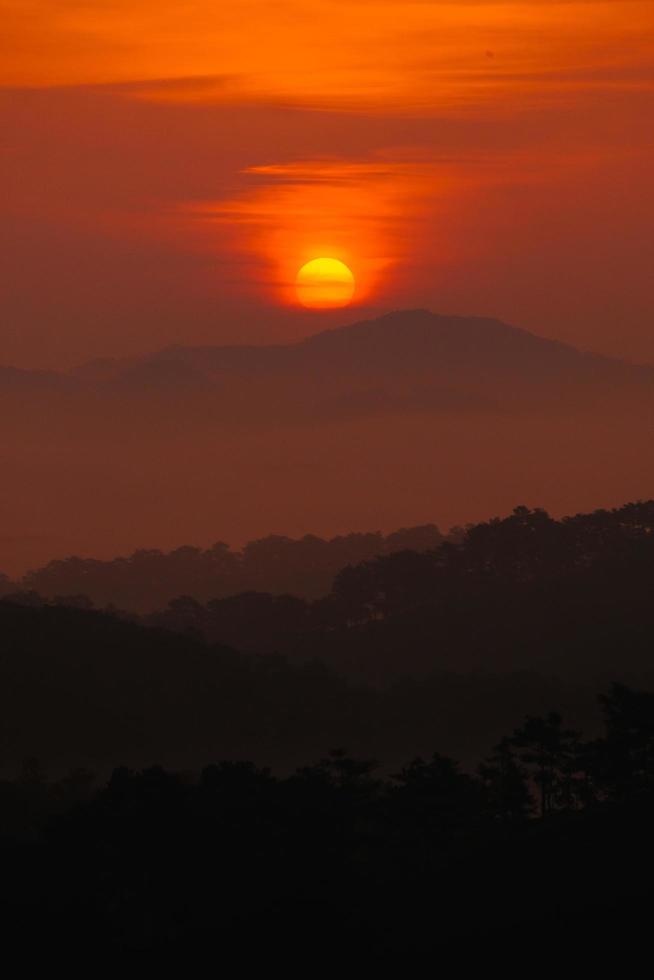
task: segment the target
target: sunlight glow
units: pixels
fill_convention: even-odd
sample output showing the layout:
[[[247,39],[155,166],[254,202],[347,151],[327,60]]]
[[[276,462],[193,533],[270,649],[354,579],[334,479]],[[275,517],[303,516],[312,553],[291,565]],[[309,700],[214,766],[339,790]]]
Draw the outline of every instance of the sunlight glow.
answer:
[[[349,305],[354,295],[355,281],[351,270],[341,261],[333,258],[321,257],[305,263],[298,272],[296,282],[297,297],[304,307],[321,309],[336,308]]]

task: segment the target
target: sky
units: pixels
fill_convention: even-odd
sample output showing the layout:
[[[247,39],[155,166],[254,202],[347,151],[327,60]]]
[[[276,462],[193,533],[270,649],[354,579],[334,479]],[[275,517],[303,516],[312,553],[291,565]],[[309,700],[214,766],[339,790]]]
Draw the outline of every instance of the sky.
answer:
[[[568,343],[636,361],[654,363],[654,126],[654,2],[630,0],[400,2],[372,0],[202,0],[171,3],[164,0],[0,0],[3,57],[0,61],[0,364],[65,369],[93,358],[130,356],[176,344],[279,343],[391,309],[426,307],[438,312],[494,316]],[[350,268],[357,283],[352,306],[331,312],[302,309],[294,285],[298,268],[321,255],[340,260]]]

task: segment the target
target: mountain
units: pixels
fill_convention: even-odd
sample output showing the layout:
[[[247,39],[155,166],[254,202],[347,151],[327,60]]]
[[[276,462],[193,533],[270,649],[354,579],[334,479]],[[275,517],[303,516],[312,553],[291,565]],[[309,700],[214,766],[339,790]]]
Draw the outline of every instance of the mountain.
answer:
[[[216,379],[233,372],[254,375],[265,373],[294,373],[302,369],[320,375],[335,374],[369,378],[385,378],[408,375],[445,380],[487,379],[490,372],[538,381],[566,374],[579,380],[609,378],[634,381],[654,380],[654,368],[643,368],[591,353],[583,353],[568,345],[542,338],[492,318],[443,316],[419,309],[390,313],[378,318],[318,333],[294,344],[263,347],[173,347],[148,357],[147,362],[183,364]]]
[[[317,334],[294,344],[262,346],[171,347],[139,358],[92,361],[59,378],[59,389],[70,393],[139,397],[179,396],[230,411],[230,416],[251,419],[261,414],[291,418],[298,413],[318,418],[343,418],[389,412],[489,410],[501,411],[540,406],[579,405],[607,398],[649,397],[654,391],[654,368],[632,365],[548,340],[494,319],[437,315],[425,310],[400,311]],[[53,375],[10,372],[0,373],[0,391],[39,386],[53,390]]]
[[[256,347],[173,347],[130,362],[117,362],[103,381],[111,388],[144,390],[197,389],[206,393],[209,387],[240,402],[239,387],[247,383],[250,396],[266,396],[267,412],[273,397],[277,411],[296,408],[335,417],[412,409],[425,410],[500,409],[543,402],[552,405],[627,394],[654,392],[654,368],[631,365],[537,336],[494,319],[437,315],[425,310],[393,312],[381,317],[322,332],[293,344]],[[89,369],[82,367],[76,377],[89,378]]]

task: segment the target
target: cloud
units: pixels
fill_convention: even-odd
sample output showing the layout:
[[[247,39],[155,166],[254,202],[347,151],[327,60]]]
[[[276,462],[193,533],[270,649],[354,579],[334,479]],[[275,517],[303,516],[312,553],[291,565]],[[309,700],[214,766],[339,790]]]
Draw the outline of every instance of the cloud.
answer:
[[[434,267],[444,258],[444,243],[434,231],[443,213],[453,208],[479,207],[479,199],[489,188],[519,179],[521,184],[548,183],[557,169],[550,156],[544,159],[542,152],[481,152],[456,155],[427,151],[426,147],[395,148],[363,158],[339,157],[294,160],[252,165],[242,170],[242,180],[234,194],[218,199],[184,205],[181,213],[200,228],[205,244],[210,244],[213,229],[215,247],[229,256],[246,255],[257,268],[257,281],[272,302],[286,304],[293,301],[295,274],[304,263],[319,256],[329,256],[345,262],[355,274],[360,302],[390,286],[396,267],[417,265],[427,249]],[[568,169],[575,165],[568,159]]]
[[[509,2],[420,2],[400,0],[316,0],[311,5],[295,0],[221,0],[196,0],[183,4],[154,0],[110,0],[106,2],[0,0],[5,46],[0,85],[133,84],[132,97],[175,102],[249,102],[356,111],[464,113],[501,103],[518,104],[556,98],[565,103],[574,88],[634,86],[634,65],[644,66],[638,84],[646,85],[654,32],[654,3],[649,0],[529,0]]]

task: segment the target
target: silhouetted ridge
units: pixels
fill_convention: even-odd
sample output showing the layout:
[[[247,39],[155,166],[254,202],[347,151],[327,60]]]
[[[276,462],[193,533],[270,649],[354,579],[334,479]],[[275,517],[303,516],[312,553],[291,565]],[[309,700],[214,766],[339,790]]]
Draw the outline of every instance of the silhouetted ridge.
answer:
[[[184,363],[209,372],[250,371],[258,373],[300,367],[325,373],[337,367],[349,373],[355,370],[368,374],[372,371],[392,376],[401,369],[440,375],[442,368],[471,369],[483,363],[488,373],[492,370],[532,372],[560,369],[575,370],[625,370],[629,373],[645,371],[599,355],[583,353],[568,345],[539,337],[527,331],[491,318],[436,315],[426,310],[395,311],[380,317],[325,331],[288,345],[186,348],[179,346],[150,356],[148,360]]]
[[[517,397],[529,400],[537,391],[558,396],[571,385],[604,384],[606,394],[628,383],[653,387],[654,369],[633,365],[596,354],[581,352],[569,345],[543,338],[493,318],[438,315],[423,309],[399,311],[325,331],[291,344],[187,347],[178,345],[134,359],[101,359],[82,366],[61,379],[80,386],[98,385],[102,388],[140,391],[170,387],[206,391],[209,383],[234,395],[229,382],[242,383],[245,378],[265,385],[284,381],[281,394],[292,392],[294,384],[305,399],[312,393],[303,387],[308,378],[313,386],[322,384],[342,398],[375,381],[384,385],[375,410],[385,407],[398,408],[392,392],[402,394],[402,404],[428,406],[431,400],[425,397],[425,385],[441,392],[438,398],[431,397],[432,408],[457,403],[454,393],[474,406],[480,399]],[[39,382],[52,384],[57,374],[0,370],[0,387]]]
[[[1,583],[6,600],[40,607],[39,589],[56,606],[86,607],[108,596],[164,595],[159,611],[146,615],[143,621],[179,633],[263,655],[282,653],[298,665],[318,658],[341,675],[383,687],[407,676],[434,678],[444,673],[533,671],[584,685],[613,679],[653,681],[651,595],[654,588],[654,500],[615,509],[555,520],[544,511],[519,507],[508,517],[470,526],[444,539],[433,526],[402,531],[385,539],[387,551],[357,562],[356,549],[380,547],[376,536],[353,536],[328,542],[309,537],[297,542],[273,537],[254,542],[239,555],[220,544],[206,551],[185,547],[171,553],[143,552],[112,562],[72,559],[54,563],[24,578],[22,593],[8,579]],[[256,584],[272,574],[301,583],[317,561],[349,552],[352,560],[342,563],[325,595],[310,601],[301,595],[273,594]],[[247,588],[226,588],[245,581],[244,573],[251,575]],[[175,584],[185,586],[165,604]]]
[[[613,684],[598,698],[603,721],[592,739],[553,707],[505,725],[497,742],[486,744],[484,761],[467,769],[432,745],[425,755],[407,755],[390,771],[370,756],[337,747],[314,754],[305,764],[283,772],[222,754],[183,770],[151,764],[134,769],[120,763],[108,775],[83,766],[55,774],[33,756],[0,781],[1,902],[4,955],[18,954],[22,963],[51,965],[53,955],[80,955],[86,965],[99,955],[133,961],[147,955],[147,965],[206,969],[206,963],[248,962],[269,971],[272,955],[305,970],[317,960],[338,972],[344,962],[388,967],[390,960],[419,973],[427,960],[470,963],[473,950],[476,969],[507,963],[507,953],[526,963],[537,948],[558,969],[574,949],[587,967],[593,952],[611,950],[627,963],[627,953],[639,963],[649,955],[654,863],[654,693]]]
[[[422,551],[436,547],[445,539],[435,523],[400,529],[387,535],[376,532],[347,534],[326,540],[312,534],[299,539],[273,535],[252,541],[235,551],[222,541],[207,549],[183,546],[167,553],[157,550],[138,549],[132,555],[108,561],[73,556],[54,561],[27,574],[19,584],[0,577],[0,595],[20,589],[37,592],[49,598],[86,594],[99,606],[112,605],[125,609],[145,611],[159,608],[178,595],[187,594],[205,600],[246,592],[292,593],[305,598],[315,598],[328,592],[335,576],[343,567],[389,552],[410,549]]]

